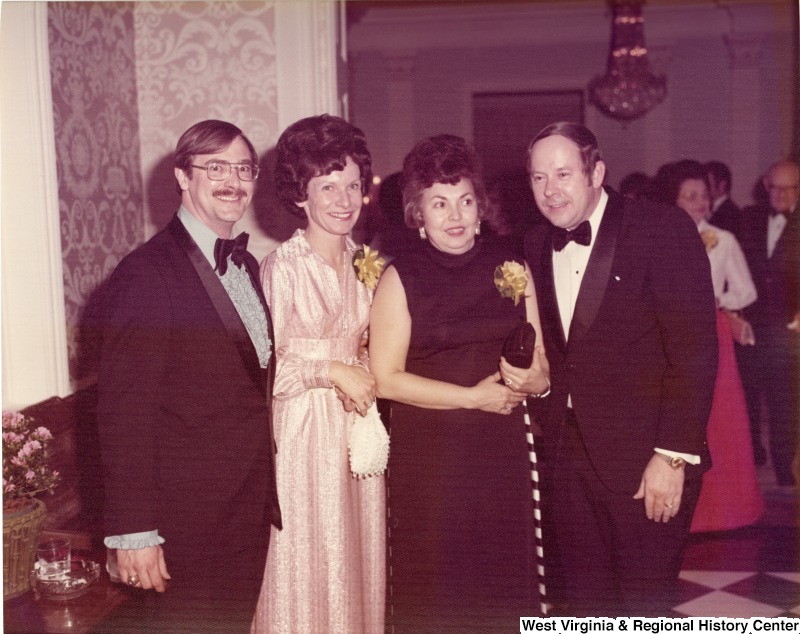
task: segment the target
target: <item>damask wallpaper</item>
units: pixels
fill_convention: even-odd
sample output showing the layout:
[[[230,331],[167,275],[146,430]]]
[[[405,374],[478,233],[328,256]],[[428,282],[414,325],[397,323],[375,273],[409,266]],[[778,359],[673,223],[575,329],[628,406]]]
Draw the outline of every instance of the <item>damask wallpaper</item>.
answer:
[[[70,375],[75,382],[92,370],[88,333],[82,328],[87,307],[92,306],[98,288],[123,256],[142,241],[144,236],[142,219],[143,191],[140,168],[139,129],[134,50],[133,3],[50,2],[48,8],[48,23],[64,283]]]
[[[136,4],[134,11],[136,42],[136,68],[139,106],[143,181],[145,185],[145,222],[148,235],[163,227],[176,210],[179,202],[175,189],[171,158],[176,142],[183,131],[198,121],[215,118],[232,122],[243,130],[261,155],[277,141],[276,67],[274,2],[144,2]]]
[[[94,372],[94,333],[91,326],[98,288],[126,254],[165,225],[179,205],[170,157],[181,133],[197,121],[212,118],[226,119],[242,128],[262,155],[277,141],[276,71],[274,2],[50,2],[48,8],[48,21],[68,339],[71,379],[75,383]],[[252,209],[241,223],[252,233],[251,248],[259,257],[276,244],[261,229]]]

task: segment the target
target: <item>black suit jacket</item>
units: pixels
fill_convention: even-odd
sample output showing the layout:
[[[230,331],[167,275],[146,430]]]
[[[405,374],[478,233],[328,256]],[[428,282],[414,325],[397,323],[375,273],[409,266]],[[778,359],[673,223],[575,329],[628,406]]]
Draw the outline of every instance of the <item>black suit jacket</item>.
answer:
[[[696,228],[687,215],[676,208],[629,200],[611,192],[578,296],[568,339],[564,336],[553,282],[551,224],[541,223],[526,236],[526,257],[534,278],[552,384],[542,423],[548,456],[558,459],[559,443],[567,412],[569,395],[590,460],[602,481],[612,490],[633,495],[655,447],[703,456],[701,469],[687,469],[687,478],[709,467],[705,436],[717,366],[716,314],[709,262]]]
[[[250,541],[253,555],[265,557],[271,523],[280,526],[270,408],[275,363],[274,350],[267,370],[260,369],[257,354],[233,304],[213,269],[176,216],[164,230],[123,259],[112,275],[104,292],[104,336],[101,355],[98,414],[106,494],[105,510],[107,535],[126,534],[157,529],[164,539],[169,571],[196,565],[183,560],[218,547]],[[269,313],[258,281],[256,260],[248,254],[247,266],[269,321]]]
[[[741,209],[728,197],[710,217],[709,222],[716,227],[726,230],[738,237],[740,225]]]
[[[787,222],[771,258],[767,253],[767,232],[769,216],[772,210],[767,206],[755,206],[744,209],[739,239],[758,294],[758,299],[744,310],[745,317],[755,326],[771,324],[783,328],[794,319],[795,314],[800,310],[800,210],[796,209],[788,217]]]

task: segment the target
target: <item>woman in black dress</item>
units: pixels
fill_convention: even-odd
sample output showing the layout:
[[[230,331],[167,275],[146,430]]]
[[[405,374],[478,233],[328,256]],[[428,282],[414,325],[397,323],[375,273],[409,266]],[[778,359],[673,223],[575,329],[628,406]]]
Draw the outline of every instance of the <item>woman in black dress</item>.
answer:
[[[509,631],[523,614],[538,614],[530,472],[521,402],[528,394],[543,395],[549,388],[544,350],[538,346],[530,369],[513,368],[500,356],[507,334],[525,318],[540,332],[533,282],[520,253],[507,241],[480,236],[480,224],[489,211],[476,152],[460,138],[444,134],[421,141],[405,159],[403,198],[407,225],[418,229],[423,242],[417,252],[397,258],[383,274],[373,302],[370,325],[370,363],[380,396],[391,400],[391,450],[389,468],[390,620],[397,633],[436,631]]]

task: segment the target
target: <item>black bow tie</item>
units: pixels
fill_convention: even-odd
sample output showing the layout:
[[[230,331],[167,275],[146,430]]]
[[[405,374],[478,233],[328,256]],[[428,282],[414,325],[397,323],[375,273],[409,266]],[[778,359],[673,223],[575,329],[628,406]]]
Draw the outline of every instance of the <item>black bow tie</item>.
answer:
[[[566,229],[555,227],[552,234],[552,246],[555,251],[561,251],[570,241],[574,241],[578,244],[585,246],[589,245],[591,241],[591,225],[587,219],[581,223],[572,231],[567,231]]]
[[[216,265],[214,270],[219,272],[220,275],[225,275],[228,263],[228,256],[230,256],[233,263],[240,269],[247,252],[247,244],[250,236],[245,232],[243,232],[234,239],[217,239],[214,248],[214,256]]]

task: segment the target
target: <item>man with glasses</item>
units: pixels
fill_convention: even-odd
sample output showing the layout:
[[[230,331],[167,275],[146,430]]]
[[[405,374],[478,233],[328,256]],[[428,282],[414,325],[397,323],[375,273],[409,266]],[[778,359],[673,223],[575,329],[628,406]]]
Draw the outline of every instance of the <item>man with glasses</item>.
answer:
[[[103,296],[104,333],[100,364],[98,414],[105,481],[106,544],[121,581],[144,591],[144,613],[135,615],[132,632],[249,632],[263,575],[271,524],[280,527],[270,409],[274,364],[270,315],[258,281],[258,262],[246,251],[247,233],[231,238],[234,224],[241,219],[252,197],[259,170],[255,149],[239,128],[225,121],[207,120],[194,125],[181,136],[176,149],[174,170],[182,206],[165,229],[123,259],[109,280]]]
[[[753,326],[756,343],[740,355],[740,366],[755,447],[761,446],[759,418],[763,399],[768,415],[771,458],[778,486],[796,485],[796,478],[792,471],[792,462],[797,446],[797,430],[800,413],[798,409],[798,394],[800,355],[800,214],[797,209],[800,196],[800,168],[795,161],[785,160],[772,165],[761,181],[768,195],[768,203],[750,207],[743,212],[740,239],[759,298],[744,311],[745,317]]]

